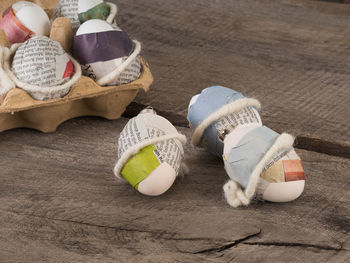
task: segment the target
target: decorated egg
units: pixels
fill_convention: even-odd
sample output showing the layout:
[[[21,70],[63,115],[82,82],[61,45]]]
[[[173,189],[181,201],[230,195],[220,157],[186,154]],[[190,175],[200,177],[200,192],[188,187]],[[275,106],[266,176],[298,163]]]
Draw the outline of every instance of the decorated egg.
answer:
[[[4,12],[2,19],[0,22],[0,27],[5,33],[10,43],[21,43],[27,40],[34,35],[41,36],[48,36],[50,32],[50,21],[48,16],[43,9],[39,6],[31,2],[24,1],[20,1],[15,3]]]
[[[110,6],[106,4],[103,0],[79,0],[78,5],[78,16],[80,23],[84,23],[88,20],[95,19],[107,20],[110,14]]]
[[[118,28],[114,28],[109,24],[103,20],[93,19],[94,20],[89,20],[80,26],[74,38],[73,49],[73,56],[79,61],[82,66],[83,74],[91,78],[100,85],[120,85],[128,83],[139,78],[141,71],[141,64],[139,56],[142,47],[138,41],[132,41],[125,32]]]
[[[18,46],[14,55],[11,67],[11,71],[8,72],[18,87],[24,89],[36,99],[42,100],[58,98],[62,97],[68,93],[71,87],[79,78],[81,74],[80,64],[72,58],[68,53],[66,53],[59,43],[44,36],[35,36]]]
[[[117,12],[117,6],[112,3],[105,2],[102,0],[60,0],[54,12],[53,19],[60,17],[66,17],[70,19],[72,24],[73,29],[77,30],[81,24],[91,19],[100,19],[104,20],[110,24],[115,23],[115,19]]]
[[[167,191],[173,184],[180,170],[184,154],[183,145],[186,141],[186,137],[178,132],[174,126],[166,119],[158,115],[150,108],[146,108],[128,122],[120,134],[118,142],[118,161],[114,169],[114,173],[118,178],[122,178],[128,182],[139,192],[145,195],[154,196],[160,195]]]
[[[223,158],[225,169],[230,178],[229,182],[223,186],[227,201],[232,206],[248,205],[253,197],[275,202],[286,202],[294,200],[303,193],[305,182],[305,176],[301,161],[293,148],[294,138],[287,133],[279,134],[263,125],[259,114],[260,104],[257,100],[245,97],[240,93],[228,88],[217,86],[205,89],[191,99],[188,111],[188,118],[190,125],[195,130],[191,141],[195,145],[207,148],[210,152]]]

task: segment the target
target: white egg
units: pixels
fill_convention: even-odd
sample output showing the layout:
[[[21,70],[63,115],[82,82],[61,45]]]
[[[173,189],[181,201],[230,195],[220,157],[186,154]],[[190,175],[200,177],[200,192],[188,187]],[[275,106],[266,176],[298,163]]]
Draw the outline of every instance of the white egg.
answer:
[[[143,180],[143,181],[139,183],[138,187],[138,191],[143,194],[145,195],[152,196],[157,196],[162,194],[168,190],[173,184],[176,178],[176,172],[172,166],[171,166],[167,163],[162,163],[148,175],[148,177]]]
[[[83,13],[87,11],[104,2],[103,0],[79,0],[78,7],[78,13]]]
[[[50,21],[48,16],[44,10],[39,6],[33,3],[22,1],[14,4],[12,7],[15,11],[17,19],[26,27],[39,36],[48,36],[50,32]]]
[[[76,34],[77,36],[85,34],[94,33],[104,32],[109,31],[115,30],[111,25],[104,21],[99,19],[93,19],[87,21],[80,26]]]
[[[263,194],[263,199],[267,201],[276,202],[289,202],[294,200],[298,198],[303,192],[305,184],[305,180],[300,180],[296,181],[285,182],[275,183],[269,183]]]
[[[24,1],[20,1],[15,3],[12,5],[13,10],[17,11],[16,12],[22,8],[25,7],[31,6],[35,6],[36,5],[32,2]]]

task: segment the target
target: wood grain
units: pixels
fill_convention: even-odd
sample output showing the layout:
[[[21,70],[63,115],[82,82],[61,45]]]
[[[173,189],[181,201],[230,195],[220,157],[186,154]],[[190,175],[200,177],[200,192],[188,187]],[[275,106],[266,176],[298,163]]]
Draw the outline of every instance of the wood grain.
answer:
[[[296,0],[270,1],[272,0],[196,1],[172,0],[168,1],[152,0],[147,1],[133,0],[121,0],[117,2],[119,7],[118,24],[132,36],[143,43],[143,54],[149,62],[155,79],[151,92],[146,95],[139,95],[136,101],[143,105],[151,105],[161,112],[170,113],[168,117],[174,122],[186,123],[187,107],[191,96],[212,85],[223,85],[239,91],[248,96],[261,100],[263,123],[279,132],[287,131],[301,138],[299,147],[331,154],[350,157],[350,70],[349,66],[350,62],[350,6],[341,4],[322,1]]]
[[[116,160],[117,138],[128,119],[111,121],[95,118],[80,118],[64,123],[54,134],[44,134],[30,130],[12,130],[0,134],[0,200],[1,208],[0,223],[0,258],[7,262],[189,262],[278,262],[285,260],[292,262],[303,262],[307,258],[309,262],[344,262],[349,255],[350,195],[347,189],[350,182],[350,160],[302,150],[298,151],[302,158],[308,176],[305,192],[299,200],[288,204],[256,203],[247,208],[232,209],[224,202],[221,185],[228,179],[221,160],[210,155],[203,150],[186,145],[186,160],[192,170],[189,175],[177,181],[167,193],[157,198],[145,197],[136,192],[127,184],[118,182],[111,171]],[[191,130],[179,127],[180,131],[189,137]]]
[[[323,262],[346,263],[350,256],[350,159],[350,155],[349,116],[350,51],[349,40],[350,5],[320,1],[298,0],[270,0],[202,1],[118,0],[118,24],[132,36],[143,42],[143,54],[150,63],[155,82],[148,95],[139,95],[121,119],[112,121],[96,118],[79,118],[68,121],[61,125],[55,133],[45,134],[27,129],[18,129],[0,133],[0,262],[234,262]],[[295,202],[284,204],[264,202],[254,203],[246,208],[233,209],[226,204],[222,192],[222,186],[228,179],[221,160],[210,155],[206,151],[187,144],[185,148],[186,160],[190,167],[190,173],[183,178],[179,178],[168,192],[157,198],[142,196],[125,183],[116,180],[112,172],[113,165],[117,160],[117,138],[128,119],[134,116],[146,105],[152,105],[161,114],[168,118],[190,139],[191,133],[186,120],[187,105],[191,96],[214,84],[225,85],[260,100],[263,105],[262,115],[265,124],[280,132],[289,131],[298,136],[298,146],[309,150],[296,150],[302,159],[307,176],[305,193]]]

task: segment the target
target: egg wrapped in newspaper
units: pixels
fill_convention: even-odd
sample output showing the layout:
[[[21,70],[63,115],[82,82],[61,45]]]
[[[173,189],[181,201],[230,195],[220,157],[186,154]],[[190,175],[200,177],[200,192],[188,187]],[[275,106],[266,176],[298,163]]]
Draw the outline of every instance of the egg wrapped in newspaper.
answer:
[[[73,47],[73,56],[79,61],[82,66],[83,74],[90,77],[98,84],[102,86],[104,85],[117,86],[131,82],[139,78],[141,71],[141,64],[140,60],[141,44],[135,40],[133,42],[125,32],[118,28],[114,28],[109,24],[102,20],[94,19],[86,22],[80,26],[74,38]]]
[[[65,17],[69,18],[72,24],[73,29],[77,30],[81,24],[91,19],[101,19],[105,21],[110,24],[115,23],[115,19],[117,12],[117,6],[113,3],[106,2],[102,0],[59,0],[58,4],[54,12],[53,16],[53,20],[58,17]]]
[[[81,69],[79,63],[67,53],[64,50],[58,42],[54,41],[47,37],[41,36],[42,37],[36,36],[31,38],[22,44],[19,44],[15,47],[11,48],[11,52],[14,53],[13,59],[11,65],[5,65],[8,74],[16,86],[28,92],[34,99],[41,100],[46,100],[60,98],[66,95],[70,90],[71,86],[77,82],[81,75]]]
[[[139,192],[146,195],[153,196],[161,195],[171,187],[180,171],[181,166],[184,154],[183,145],[186,141],[186,137],[178,132],[174,126],[167,119],[157,115],[152,109],[147,108],[138,115],[130,120],[124,128],[120,135],[118,142],[118,161],[113,171],[117,177],[122,178],[128,182]]]

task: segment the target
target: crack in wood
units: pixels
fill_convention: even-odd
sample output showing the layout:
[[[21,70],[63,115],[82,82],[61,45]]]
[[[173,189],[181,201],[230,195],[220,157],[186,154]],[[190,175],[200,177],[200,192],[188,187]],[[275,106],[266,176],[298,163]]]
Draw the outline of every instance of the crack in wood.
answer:
[[[342,157],[346,158],[350,158],[350,145],[341,144],[333,142],[310,137],[301,136],[297,136],[296,139],[296,148],[302,149],[315,152],[322,153],[334,156]]]
[[[340,245],[341,246],[337,248],[337,247],[326,246],[313,244],[309,244],[293,242],[267,242],[263,241],[265,242],[242,242],[242,244],[249,245],[271,246],[291,247],[295,247],[312,248],[316,248],[322,250],[344,251],[348,251],[347,250],[343,248],[341,243],[339,243]]]
[[[179,251],[179,252],[189,254],[211,254],[220,253],[233,247],[241,244],[252,246],[270,246],[291,247],[314,248],[321,250],[340,251],[350,251],[347,249],[343,248],[343,244],[339,241],[339,247],[335,247],[324,245],[311,244],[294,242],[269,242],[265,241],[259,242],[248,242],[246,241],[252,238],[257,237],[261,234],[262,230],[260,228],[259,231],[255,232],[244,237],[227,243],[223,245],[205,249],[194,252]],[[19,213],[15,211],[11,211],[11,212],[19,215],[39,218],[47,220],[63,222],[77,224],[90,227],[104,228],[119,231],[132,232],[148,234],[159,239],[171,241],[219,241],[217,240],[205,237],[201,238],[202,237],[176,237],[176,233],[172,233],[161,231],[154,231],[135,229],[120,227],[116,227],[98,224],[88,223],[74,220],[53,218],[45,216],[36,215],[23,213]]]
[[[213,253],[218,253],[231,248],[249,239],[260,235],[261,233],[261,229],[259,229],[259,231],[249,235],[243,238],[235,240],[224,245],[216,247],[206,249],[195,252],[194,254]]]
[[[162,111],[153,107],[152,107],[159,115],[164,117],[168,119],[173,125],[186,128],[190,128],[187,119],[180,114],[178,114],[171,112],[166,111]],[[149,105],[145,105],[140,103],[134,102],[132,102],[126,109],[122,116],[129,119],[134,117],[138,115],[140,111],[147,107],[151,106]]]
[[[131,229],[120,227],[116,227],[98,224],[96,224],[84,222],[73,220],[65,219],[53,218],[45,216],[33,215],[34,214],[19,213],[15,211],[10,211],[13,213],[24,216],[34,217],[48,220],[55,221],[70,223],[88,226],[92,227],[103,228],[119,231],[134,232],[144,233],[157,234],[157,232],[142,230],[135,229]],[[128,224],[129,223],[140,218],[141,217],[136,217],[138,218],[128,220]]]
[[[297,136],[296,139],[295,146],[296,148],[330,155],[339,157],[350,158],[350,145],[333,142],[305,136]],[[166,111],[162,111],[154,108],[157,113],[162,116],[168,119],[173,125],[186,128],[190,128],[187,119],[182,115]],[[132,118],[136,116],[141,110],[148,106],[136,102],[132,102],[127,108],[122,117],[128,118]]]
[[[316,0],[319,1],[326,2],[341,3],[349,4],[350,2],[350,0]]]
[[[176,233],[172,233],[164,231],[155,231],[143,230],[121,227],[115,227],[106,225],[96,224],[78,221],[74,220],[54,218],[49,217],[24,213],[19,213],[15,211],[11,211],[11,212],[19,215],[33,217],[47,220],[51,221],[55,221],[76,224],[91,227],[111,229],[112,230],[119,231],[132,232],[150,234],[155,236],[160,239],[166,240],[181,241],[212,241],[214,240],[210,238],[192,237],[187,238],[185,237],[175,237]],[[128,219],[128,223],[129,223],[138,219],[141,217],[137,217],[137,218],[129,220]],[[261,232],[260,230],[259,233]]]

